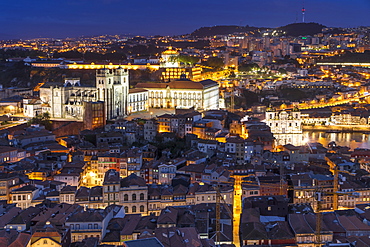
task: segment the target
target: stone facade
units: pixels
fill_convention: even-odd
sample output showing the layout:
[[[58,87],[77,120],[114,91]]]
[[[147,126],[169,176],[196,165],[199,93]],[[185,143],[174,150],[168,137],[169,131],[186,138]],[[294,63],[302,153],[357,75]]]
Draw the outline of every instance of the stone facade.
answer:
[[[265,122],[270,128],[276,140],[276,145],[285,145],[291,143],[294,145],[301,145],[304,140],[303,136],[301,112],[294,109],[289,111],[287,110],[280,110],[280,111],[273,109],[268,109],[265,114]]]
[[[180,108],[186,109],[191,108],[207,110],[219,109],[219,86],[217,82],[211,80],[207,80],[196,82],[186,79],[182,79],[164,83],[138,83],[135,87],[148,90],[149,100],[149,107],[160,108]]]
[[[43,103],[42,108],[42,112],[49,112],[52,118],[58,118],[82,120],[84,115],[84,102],[96,102],[100,101],[104,102],[104,110],[107,120],[118,118],[116,117],[127,115],[128,101],[128,92],[129,84],[128,71],[124,69],[102,69],[96,71],[96,86],[81,86],[79,79],[66,79],[64,84],[60,83],[45,83],[40,89],[40,98]]]

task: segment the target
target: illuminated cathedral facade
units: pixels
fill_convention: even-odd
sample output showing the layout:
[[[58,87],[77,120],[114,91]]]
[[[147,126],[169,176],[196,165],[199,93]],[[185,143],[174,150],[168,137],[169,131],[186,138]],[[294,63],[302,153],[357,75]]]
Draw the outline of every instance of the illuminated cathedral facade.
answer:
[[[127,69],[118,68],[116,69],[101,69],[96,71],[96,82],[95,86],[81,86],[79,79],[66,79],[64,83],[45,83],[40,89],[40,98],[42,102],[42,112],[49,112],[52,118],[71,119],[82,120],[84,115],[84,102],[104,102],[104,113],[107,121],[113,119],[127,115],[129,87],[129,74]]]

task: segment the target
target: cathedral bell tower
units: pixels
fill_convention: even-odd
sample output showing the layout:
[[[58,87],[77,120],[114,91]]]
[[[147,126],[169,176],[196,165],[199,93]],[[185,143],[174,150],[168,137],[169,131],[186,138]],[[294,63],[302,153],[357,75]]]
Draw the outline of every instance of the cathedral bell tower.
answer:
[[[128,70],[120,68],[114,69],[110,69],[104,68],[96,71],[96,87],[98,91],[98,101],[104,101],[106,115],[108,120],[114,119],[118,117],[125,116],[127,113],[127,104],[129,83],[128,78]]]

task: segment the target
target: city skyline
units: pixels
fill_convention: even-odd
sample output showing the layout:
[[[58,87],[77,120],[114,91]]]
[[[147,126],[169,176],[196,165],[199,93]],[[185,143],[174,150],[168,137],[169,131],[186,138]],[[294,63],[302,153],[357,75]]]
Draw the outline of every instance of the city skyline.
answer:
[[[36,2],[20,1],[2,3],[0,24],[3,28],[0,32],[0,39],[15,39],[20,38],[24,39],[45,37],[60,38],[107,34],[160,35],[174,35],[190,33],[201,26],[228,25],[245,25],[261,27],[277,27],[296,22],[302,22],[302,13],[303,1],[286,0],[282,1],[266,0],[262,6],[260,1],[235,1],[228,3],[217,0],[210,4],[204,0],[199,2],[192,0],[185,2],[175,2],[168,0],[155,1],[127,2],[120,0],[99,0],[89,1],[85,0],[73,1],[67,0],[62,5],[56,2],[41,0]],[[349,4],[343,0],[339,1],[329,0],[325,1],[313,0],[304,2],[305,11],[305,22],[315,22],[332,27],[345,27],[364,26],[368,25],[370,18],[366,13],[370,8],[370,2],[365,0],[355,0]]]
[[[355,0],[348,4],[343,1],[295,0],[239,0],[231,2],[192,0],[184,2],[166,0],[156,1],[127,2],[120,0],[77,0],[28,2],[18,0],[0,5],[0,170],[0,246],[40,247],[45,246],[164,246],[168,247],[267,246],[332,246],[355,247],[370,246],[370,29],[368,11],[370,2]]]

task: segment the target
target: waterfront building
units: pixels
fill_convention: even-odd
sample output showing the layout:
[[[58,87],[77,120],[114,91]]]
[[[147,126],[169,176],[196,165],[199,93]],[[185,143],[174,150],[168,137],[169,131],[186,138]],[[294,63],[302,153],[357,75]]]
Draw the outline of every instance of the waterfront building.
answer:
[[[276,145],[287,145],[285,144],[301,145],[304,140],[302,129],[302,125],[301,112],[297,109],[289,110],[291,111],[285,110],[277,110],[273,108],[270,108],[266,110],[265,120],[266,124],[270,127],[271,131],[276,139]]]

